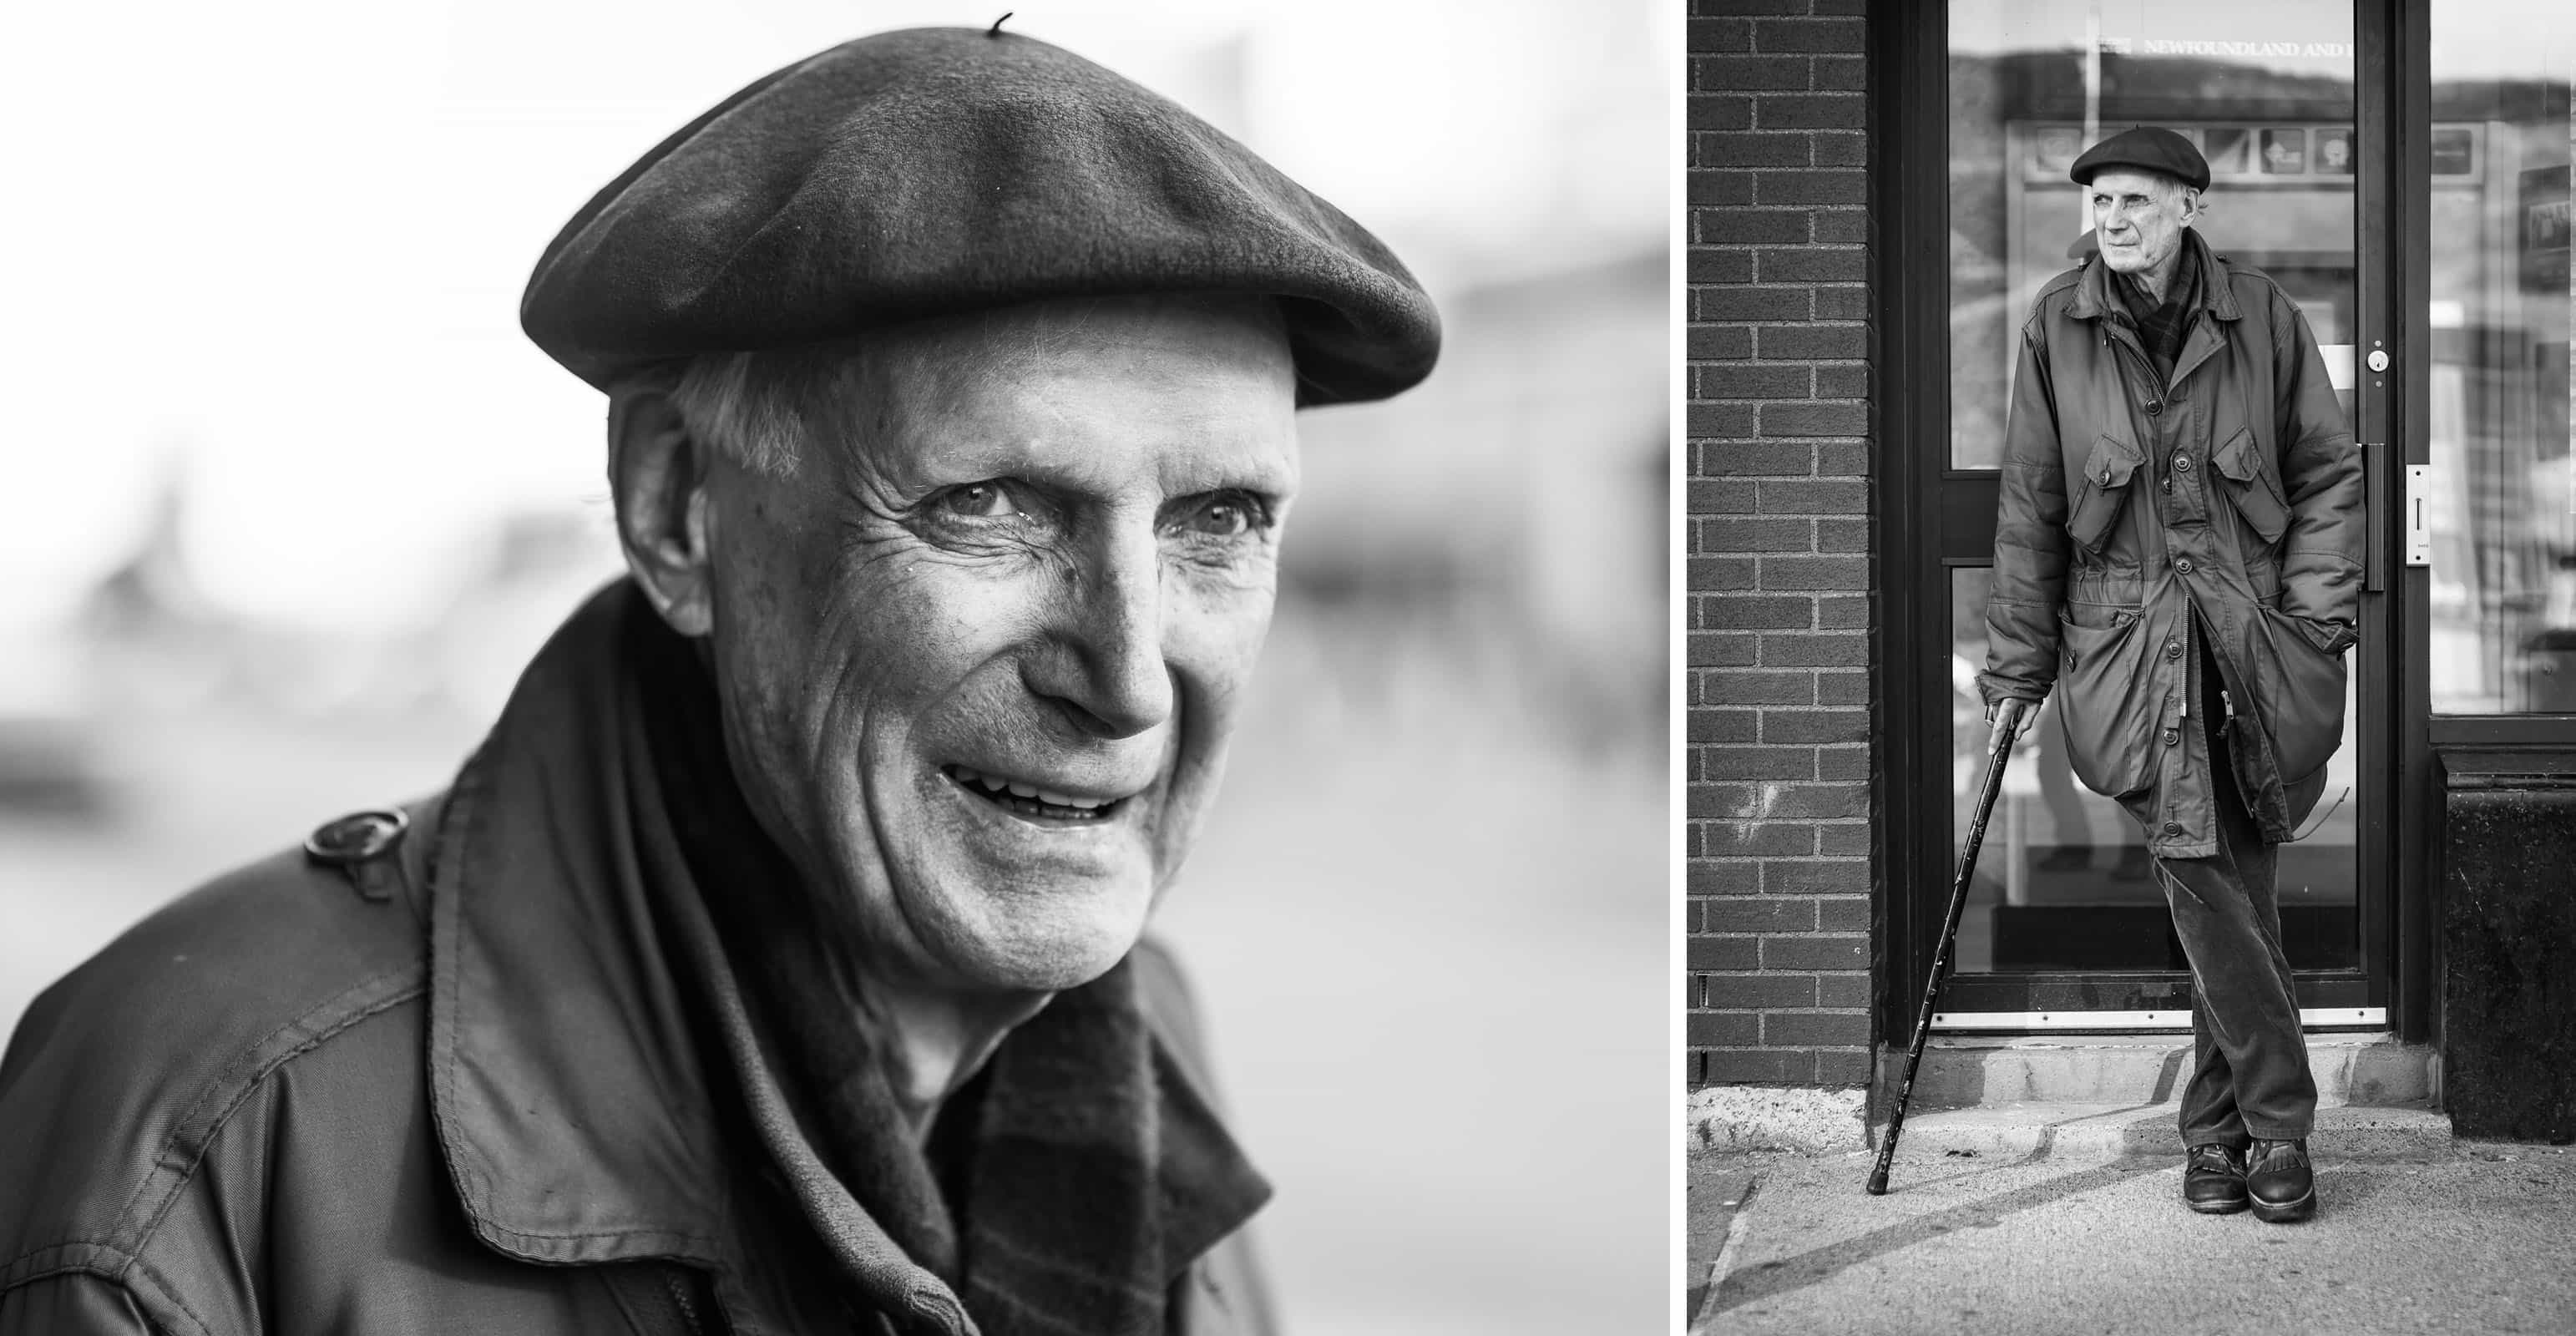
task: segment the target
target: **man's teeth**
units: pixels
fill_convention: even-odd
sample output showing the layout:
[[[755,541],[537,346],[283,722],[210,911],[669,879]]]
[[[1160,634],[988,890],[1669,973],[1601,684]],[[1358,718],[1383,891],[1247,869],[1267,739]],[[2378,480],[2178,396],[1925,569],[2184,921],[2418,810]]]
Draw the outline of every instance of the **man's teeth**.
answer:
[[[956,765],[951,768],[960,780],[973,783],[992,793],[1006,793],[1023,798],[1033,798],[1052,805],[1084,810],[1093,810],[1106,805],[1108,800],[1067,795],[1043,789],[1027,783],[990,777],[962,765]]]

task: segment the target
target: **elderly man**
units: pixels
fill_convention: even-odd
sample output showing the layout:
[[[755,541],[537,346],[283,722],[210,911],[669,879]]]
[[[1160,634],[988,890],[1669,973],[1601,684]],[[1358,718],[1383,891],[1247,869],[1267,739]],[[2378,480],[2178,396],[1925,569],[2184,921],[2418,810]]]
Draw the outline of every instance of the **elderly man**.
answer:
[[[2307,1219],[2317,1204],[2306,1146],[2316,1101],[2275,899],[2276,851],[2317,803],[2342,732],[2346,651],[2354,641],[2363,551],[2361,462],[2305,317],[2270,278],[2213,252],[2193,228],[2210,174],[2197,149],[2171,130],[2139,127],[2088,149],[2070,171],[2087,190],[2100,255],[2044,287],[2024,327],[2003,461],[1984,691],[1995,729],[2021,733],[2054,685],[2072,770],[2091,789],[2119,800],[2141,824],[2194,978],[2195,1069],[2180,1102],[2187,1205],[2205,1213],[2252,1209],[2267,1222]]]
[[[536,657],[491,734],[445,794],[401,811],[360,814],[176,902],[106,949],[32,1007],[0,1066],[0,1332],[1212,1332],[1268,1329],[1241,1230],[1270,1191],[1219,1125],[1173,963],[1141,937],[1213,797],[1273,603],[1279,539],[1299,477],[1295,409],[1393,395],[1429,373],[1439,327],[1419,286],[1369,233],[1182,109],[1059,49],[1003,32],[919,30],[857,40],[768,76],[679,131],[600,192],[542,254],[522,308],[532,338],[608,396],[608,469],[629,575],[582,607]]]

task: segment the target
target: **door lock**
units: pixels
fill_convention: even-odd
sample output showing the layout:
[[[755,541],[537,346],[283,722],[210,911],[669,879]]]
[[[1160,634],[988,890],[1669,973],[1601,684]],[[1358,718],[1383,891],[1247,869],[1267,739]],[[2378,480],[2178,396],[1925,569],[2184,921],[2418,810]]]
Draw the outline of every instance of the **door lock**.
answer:
[[[2366,364],[2369,370],[2375,374],[2386,372],[2392,360],[2384,350],[2375,349],[2367,355]]]

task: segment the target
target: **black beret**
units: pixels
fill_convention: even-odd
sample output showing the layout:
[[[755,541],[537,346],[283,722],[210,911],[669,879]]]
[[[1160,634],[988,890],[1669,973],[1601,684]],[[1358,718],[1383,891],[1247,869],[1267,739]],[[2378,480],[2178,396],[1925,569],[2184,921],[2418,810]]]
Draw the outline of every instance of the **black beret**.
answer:
[[[840,338],[899,321],[1048,299],[1153,293],[1230,292],[1276,296],[1286,317],[1302,406],[1381,399],[1423,380],[1439,353],[1439,318],[1419,284],[1376,236],[1180,106],[1104,68],[1040,40],[976,29],[918,29],[877,34],[838,46],[763,77],[673,134],[596,194],[544,249],[522,300],[522,325],[539,347],[603,390],[636,366],[695,353],[775,348]]]
[[[2073,164],[2068,175],[2077,183],[2089,185],[2095,172],[2112,167],[2131,167],[2177,178],[2193,189],[2205,190],[2210,182],[2210,171],[2204,156],[2187,138],[2167,128],[2140,126],[2111,137],[2085,151]]]

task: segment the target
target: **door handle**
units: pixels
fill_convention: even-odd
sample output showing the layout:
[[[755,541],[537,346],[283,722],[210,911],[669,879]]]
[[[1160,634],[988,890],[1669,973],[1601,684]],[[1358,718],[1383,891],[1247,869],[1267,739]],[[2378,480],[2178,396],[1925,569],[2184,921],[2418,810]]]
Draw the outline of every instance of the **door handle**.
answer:
[[[2385,502],[2386,488],[2381,461],[2386,449],[2382,443],[2370,442],[2362,445],[2366,489],[2365,504],[2365,593],[2381,593],[2385,590],[2386,537],[2380,528],[2388,511]]]

